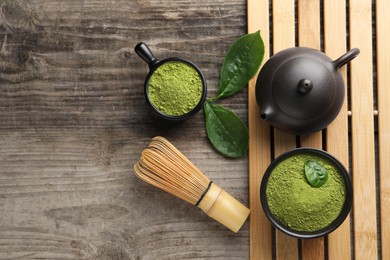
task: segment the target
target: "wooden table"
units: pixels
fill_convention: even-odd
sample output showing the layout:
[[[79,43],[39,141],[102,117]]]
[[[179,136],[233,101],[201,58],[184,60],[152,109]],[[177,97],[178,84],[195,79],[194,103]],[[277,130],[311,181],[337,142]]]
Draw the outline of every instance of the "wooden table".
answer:
[[[143,95],[143,84],[149,68],[133,51],[139,41],[146,41],[158,59],[174,56],[190,59],[200,67],[206,76],[209,88],[208,96],[216,94],[223,58],[230,44],[238,37],[246,33],[246,2],[235,0],[220,2],[212,1],[158,1],[50,0],[44,1],[0,0],[0,223],[0,259],[130,259],[249,258],[249,223],[236,235],[205,215],[202,211],[139,180],[133,175],[133,166],[152,137],[162,135],[170,140],[216,183],[248,206],[248,157],[236,160],[226,159],[213,150],[206,136],[203,111],[188,121],[175,125],[163,124],[157,120],[148,108]],[[247,111],[247,90],[223,102],[246,121]]]
[[[389,221],[377,221],[381,213],[384,220],[390,204],[389,179],[384,177],[389,166],[389,102],[388,82],[389,60],[386,48],[389,44],[388,19],[388,3],[381,1],[371,7],[368,1],[349,1],[350,31],[359,31],[361,21],[367,28],[359,35],[351,33],[348,39],[352,47],[360,47],[363,53],[351,67],[350,80],[352,100],[343,110],[342,151],[335,145],[333,153],[352,166],[356,195],[353,215],[366,214],[365,218],[351,219],[353,235],[349,236],[349,224],[345,225],[342,232],[350,239],[342,243],[347,247],[340,250],[330,237],[311,246],[279,235],[261,215],[261,210],[255,198],[248,196],[258,187],[257,180],[248,182],[248,174],[261,174],[273,156],[289,147],[291,137],[275,132],[276,142],[256,131],[271,129],[257,120],[256,106],[252,99],[253,81],[243,92],[220,102],[236,112],[251,128],[251,139],[261,141],[251,148],[249,157],[233,160],[225,158],[214,151],[207,139],[202,111],[186,122],[169,125],[158,120],[147,107],[143,94],[143,82],[148,71],[146,64],[134,53],[133,48],[140,41],[146,41],[158,59],[176,56],[193,60],[206,75],[210,97],[216,94],[223,58],[230,44],[248,30],[261,29],[268,55],[288,45],[315,44],[311,39],[295,38],[293,22],[305,10],[297,7],[313,8],[312,17],[317,17],[320,5],[325,14],[337,8],[324,4],[331,1],[295,1],[299,5],[294,7],[294,1],[256,1],[255,7],[243,0],[206,1],[62,0],[0,0],[0,259],[250,259],[268,259],[288,253],[293,258],[303,258],[311,247],[316,257],[337,259],[339,252],[361,259],[389,258]],[[132,168],[143,149],[155,135],[164,135],[215,182],[252,209],[251,218],[236,235],[209,218],[196,208],[139,180],[134,176]],[[328,24],[299,24],[299,30],[315,30],[315,35],[327,33]],[[329,35],[319,46],[332,57],[342,54],[347,46],[340,50],[328,49]],[[376,13],[376,42],[371,39],[371,10]],[[339,131],[332,126],[325,134],[338,136]],[[346,125],[360,134],[348,136]],[[270,4],[273,10],[280,6],[280,13],[268,14]],[[253,227],[258,217],[265,229]],[[373,100],[379,113],[377,118],[373,116]],[[347,106],[351,106],[352,118],[347,120]],[[334,26],[347,27],[337,19]],[[339,12],[346,14],[344,2]],[[334,39],[348,36],[333,34]],[[371,60],[376,49],[378,59]],[[353,154],[349,160],[347,146]],[[331,150],[332,144],[326,143],[326,149]],[[260,17],[261,21],[252,19],[253,15]],[[277,40],[278,31],[284,40]],[[359,91],[354,91],[354,85],[359,85]],[[275,26],[270,30],[269,21]],[[377,91],[373,96],[373,85]]]

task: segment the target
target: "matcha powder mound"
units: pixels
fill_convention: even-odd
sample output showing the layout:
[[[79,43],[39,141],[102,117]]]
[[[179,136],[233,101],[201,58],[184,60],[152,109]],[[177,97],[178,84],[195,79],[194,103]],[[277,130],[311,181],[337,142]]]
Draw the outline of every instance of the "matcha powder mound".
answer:
[[[334,220],[335,220],[341,211],[345,200],[345,189],[344,182],[337,170],[330,161],[311,155],[298,155],[286,159],[281,162],[275,167],[270,176],[267,185],[266,192],[269,208],[273,215],[281,222],[290,228],[299,231],[314,231],[319,230],[327,226]],[[315,188],[310,185],[305,178],[304,167],[304,163],[308,160],[314,160],[320,163],[329,172],[329,179],[323,186]]]
[[[155,108],[166,115],[175,116],[183,115],[189,112],[197,106],[201,98],[203,87],[202,79],[197,71],[191,66],[183,62],[178,62],[170,61],[172,62],[167,62],[158,67],[149,80],[148,95],[150,101]]]

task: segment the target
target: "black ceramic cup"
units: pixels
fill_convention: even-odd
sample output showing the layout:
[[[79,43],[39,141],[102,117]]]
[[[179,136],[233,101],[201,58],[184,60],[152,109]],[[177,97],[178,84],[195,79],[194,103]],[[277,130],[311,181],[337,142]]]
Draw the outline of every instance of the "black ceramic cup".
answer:
[[[268,219],[269,219],[273,226],[290,236],[301,239],[310,239],[324,236],[330,233],[339,227],[344,221],[348,215],[352,207],[353,193],[351,177],[343,165],[334,157],[328,153],[322,150],[311,148],[298,148],[282,154],[278,157],[270,164],[265,173],[262,180],[260,190],[260,196],[262,207]],[[272,213],[269,207],[266,192],[268,181],[271,174],[274,169],[279,163],[288,158],[302,154],[306,154],[316,156],[330,161],[337,170],[344,182],[345,190],[345,200],[342,208],[338,216],[327,226],[319,230],[307,232],[308,231],[298,231],[290,228],[277,219]]]
[[[185,59],[174,57],[169,58],[161,60],[156,59],[153,54],[149,48],[144,42],[139,42],[135,47],[135,52],[147,63],[149,68],[149,72],[145,79],[144,88],[144,92],[145,98],[148,104],[155,113],[160,117],[169,121],[181,121],[187,119],[197,113],[202,107],[205,101],[207,93],[207,87],[205,78],[203,74],[196,64],[190,61]],[[196,70],[201,79],[202,83],[202,90],[201,97],[197,105],[193,109],[188,112],[184,114],[178,115],[169,115],[164,113],[154,106],[150,99],[148,94],[149,86],[149,82],[152,76],[158,67],[168,62],[180,62],[190,66]]]

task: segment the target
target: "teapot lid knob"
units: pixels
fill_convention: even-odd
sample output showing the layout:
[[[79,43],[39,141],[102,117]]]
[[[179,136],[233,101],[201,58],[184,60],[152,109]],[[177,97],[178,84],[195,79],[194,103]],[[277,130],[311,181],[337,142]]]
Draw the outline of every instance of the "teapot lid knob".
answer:
[[[298,91],[299,93],[304,95],[305,94],[309,93],[313,88],[313,82],[311,80],[307,79],[301,79],[298,83]]]

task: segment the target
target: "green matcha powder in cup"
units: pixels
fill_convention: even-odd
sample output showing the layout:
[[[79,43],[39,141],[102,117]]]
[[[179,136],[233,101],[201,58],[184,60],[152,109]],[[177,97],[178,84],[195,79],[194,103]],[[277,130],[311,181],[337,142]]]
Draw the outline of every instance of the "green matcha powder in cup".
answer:
[[[340,174],[332,163],[326,159],[312,155],[303,154],[290,157],[282,161],[273,169],[268,180],[266,191],[266,195],[270,211],[281,223],[290,228],[297,231],[308,231],[306,232],[316,231],[326,227],[337,218],[341,211],[345,201],[345,184]],[[305,176],[304,163],[309,160],[313,160],[319,163],[328,171],[329,177],[326,183],[320,187],[314,187],[309,184]]]
[[[171,116],[178,116],[186,114],[195,108],[201,99],[203,88],[203,83],[201,77],[195,68],[186,63],[177,61],[171,61],[164,63],[157,68],[150,78],[148,89],[148,96],[150,101],[155,108],[162,113]]]

